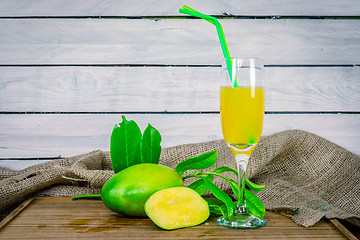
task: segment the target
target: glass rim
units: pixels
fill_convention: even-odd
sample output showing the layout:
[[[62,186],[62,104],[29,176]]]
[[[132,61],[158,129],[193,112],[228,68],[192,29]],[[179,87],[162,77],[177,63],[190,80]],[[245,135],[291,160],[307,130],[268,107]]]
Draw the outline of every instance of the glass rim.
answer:
[[[246,57],[226,57],[222,59],[258,59],[262,61],[264,59],[261,57],[256,57],[258,56],[250,57],[244,56]]]

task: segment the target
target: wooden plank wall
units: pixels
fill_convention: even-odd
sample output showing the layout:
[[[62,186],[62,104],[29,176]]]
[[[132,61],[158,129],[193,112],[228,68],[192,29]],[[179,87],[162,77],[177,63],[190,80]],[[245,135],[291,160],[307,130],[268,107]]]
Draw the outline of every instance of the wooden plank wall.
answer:
[[[71,156],[97,149],[108,150],[110,134],[115,123],[121,122],[121,114],[138,122],[143,131],[148,122],[160,130],[163,137],[162,147],[213,140],[222,138],[219,116],[218,92],[222,54],[214,26],[203,20],[188,17],[177,12],[184,3],[206,14],[217,16],[222,24],[232,56],[259,56],[264,58],[267,79],[266,108],[263,136],[287,129],[301,129],[313,132],[334,142],[355,153],[360,153],[360,0],[296,0],[292,1],[278,0],[221,0],[203,1],[199,0],[179,1],[157,0],[89,0],[85,1],[77,0],[0,0],[0,166],[18,169],[55,158]]]

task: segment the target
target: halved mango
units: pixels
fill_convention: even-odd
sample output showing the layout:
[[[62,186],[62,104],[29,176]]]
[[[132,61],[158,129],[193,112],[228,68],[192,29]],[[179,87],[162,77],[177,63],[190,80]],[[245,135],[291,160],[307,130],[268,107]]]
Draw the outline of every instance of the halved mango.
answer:
[[[160,190],[154,193],[145,203],[145,211],[149,218],[158,226],[164,229],[169,230],[194,226],[202,223],[207,220],[210,214],[209,208],[207,202],[195,191],[186,187],[172,187],[166,189]]]

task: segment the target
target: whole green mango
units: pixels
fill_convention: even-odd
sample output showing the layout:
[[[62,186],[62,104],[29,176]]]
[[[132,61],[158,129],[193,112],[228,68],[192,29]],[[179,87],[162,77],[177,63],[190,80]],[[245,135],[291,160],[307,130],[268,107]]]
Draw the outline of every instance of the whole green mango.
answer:
[[[140,217],[145,217],[146,215],[144,208],[145,203],[150,196],[157,191],[172,187],[184,186],[183,181],[180,175],[174,170],[166,166],[150,163],[143,163],[141,164],[133,165],[117,173],[108,180],[103,186],[101,192],[101,197],[104,204],[110,209],[116,212],[127,216]]]

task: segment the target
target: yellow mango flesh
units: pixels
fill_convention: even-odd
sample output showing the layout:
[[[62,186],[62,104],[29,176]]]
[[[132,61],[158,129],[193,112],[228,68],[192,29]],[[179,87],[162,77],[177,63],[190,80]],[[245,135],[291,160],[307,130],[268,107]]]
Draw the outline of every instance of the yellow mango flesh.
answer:
[[[207,220],[210,214],[207,202],[195,191],[186,187],[173,187],[158,191],[151,196],[147,201],[145,205],[145,211],[148,216],[155,224],[164,229],[170,230],[198,225]]]

